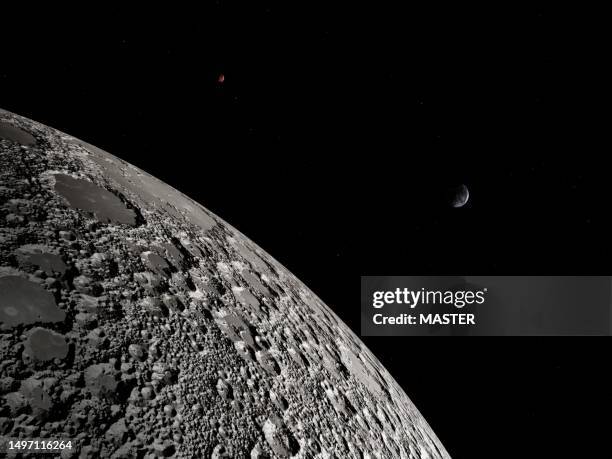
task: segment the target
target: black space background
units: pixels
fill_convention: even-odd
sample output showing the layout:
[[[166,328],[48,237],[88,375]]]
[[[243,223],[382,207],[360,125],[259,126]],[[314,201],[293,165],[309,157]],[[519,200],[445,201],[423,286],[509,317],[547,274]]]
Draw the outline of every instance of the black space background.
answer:
[[[129,161],[191,196],[245,233],[303,280],[354,330],[359,333],[359,275],[528,274],[611,274],[609,147],[598,140],[604,127],[603,70],[608,59],[597,11],[573,11],[544,7],[441,7],[398,9],[374,2],[361,11],[310,2],[289,7],[285,3],[253,2],[249,8],[219,1],[206,10],[186,9],[184,5],[112,7],[106,3],[84,10],[7,12],[0,18],[0,106],[72,134]],[[610,341],[606,339],[557,338],[397,339],[371,337],[364,340],[408,393],[454,458],[608,457],[609,452],[610,378]],[[472,197],[465,209],[452,209],[443,201],[444,189],[460,183],[468,184]]]

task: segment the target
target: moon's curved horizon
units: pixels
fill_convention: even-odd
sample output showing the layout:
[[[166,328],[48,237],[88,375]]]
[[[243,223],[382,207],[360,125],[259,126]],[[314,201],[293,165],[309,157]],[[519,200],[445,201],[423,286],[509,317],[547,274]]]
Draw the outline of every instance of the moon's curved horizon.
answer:
[[[328,306],[277,261],[227,222],[170,186],[117,157],[55,129],[0,109],[0,413],[0,437],[74,439],[75,450],[63,453],[68,457],[247,457],[320,457],[450,458],[445,448],[401,387],[363,343]]]

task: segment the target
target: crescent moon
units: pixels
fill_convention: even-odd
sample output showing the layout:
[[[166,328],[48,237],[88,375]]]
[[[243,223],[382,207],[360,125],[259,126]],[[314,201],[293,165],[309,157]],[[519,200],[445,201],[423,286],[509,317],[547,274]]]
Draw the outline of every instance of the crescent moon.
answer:
[[[452,207],[457,208],[463,207],[468,201],[470,196],[469,190],[468,190],[467,186],[462,184],[454,190],[454,195],[451,203]]]

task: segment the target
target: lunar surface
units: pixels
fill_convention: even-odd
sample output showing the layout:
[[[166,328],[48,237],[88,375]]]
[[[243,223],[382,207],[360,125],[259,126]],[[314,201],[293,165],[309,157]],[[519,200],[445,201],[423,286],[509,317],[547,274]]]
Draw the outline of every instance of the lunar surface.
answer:
[[[447,452],[411,401],[381,364],[337,316],[285,268],[229,224],[184,195],[146,173],[101,150],[41,124],[0,110],[0,434],[3,438],[72,440],[73,449],[58,452],[57,457],[77,457],[348,458],[449,458]]]

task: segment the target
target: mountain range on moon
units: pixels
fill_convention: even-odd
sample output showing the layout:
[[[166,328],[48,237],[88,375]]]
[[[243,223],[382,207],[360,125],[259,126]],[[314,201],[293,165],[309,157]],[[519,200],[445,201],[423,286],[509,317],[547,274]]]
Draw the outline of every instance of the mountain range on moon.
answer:
[[[62,451],[61,457],[203,457],[404,458],[417,459],[450,457],[421,414],[383,366],[338,317],[302,283],[263,250],[216,215],[174,189],[133,166],[93,146],[34,121],[0,110],[0,437],[73,439],[75,448]]]

